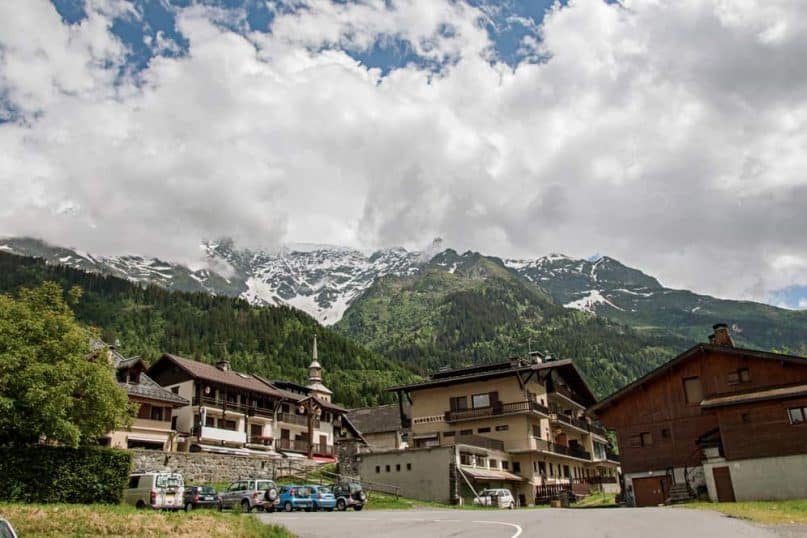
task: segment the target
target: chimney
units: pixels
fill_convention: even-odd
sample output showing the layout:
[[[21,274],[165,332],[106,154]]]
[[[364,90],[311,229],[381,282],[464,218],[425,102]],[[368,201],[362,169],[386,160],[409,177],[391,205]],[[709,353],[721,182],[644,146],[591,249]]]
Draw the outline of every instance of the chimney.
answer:
[[[710,338],[710,343],[716,345],[730,347],[734,348],[734,343],[729,331],[728,325],[724,323],[718,323],[713,326],[714,333],[713,338]]]
[[[230,370],[230,365],[229,361],[225,359],[226,360],[221,360],[216,363],[216,367],[222,371],[226,371],[225,372]]]

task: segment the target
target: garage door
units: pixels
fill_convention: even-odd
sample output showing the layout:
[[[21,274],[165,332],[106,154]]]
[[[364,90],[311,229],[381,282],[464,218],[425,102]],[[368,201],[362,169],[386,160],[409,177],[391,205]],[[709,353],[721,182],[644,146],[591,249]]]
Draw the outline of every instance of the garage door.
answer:
[[[660,476],[656,477],[651,477],[632,479],[636,506],[655,506],[664,503],[668,495],[670,480],[669,476]]]

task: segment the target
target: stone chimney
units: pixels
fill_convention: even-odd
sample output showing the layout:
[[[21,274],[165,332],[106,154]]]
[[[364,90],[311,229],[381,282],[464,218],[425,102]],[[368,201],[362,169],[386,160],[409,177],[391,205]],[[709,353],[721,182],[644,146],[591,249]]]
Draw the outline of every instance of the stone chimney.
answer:
[[[728,325],[724,323],[714,324],[713,328],[714,332],[713,337],[710,337],[710,342],[711,344],[729,347],[734,347],[734,343],[730,333]]]
[[[230,364],[229,360],[225,359],[221,360],[216,363],[216,367],[222,371],[226,371],[225,372],[230,370]]]

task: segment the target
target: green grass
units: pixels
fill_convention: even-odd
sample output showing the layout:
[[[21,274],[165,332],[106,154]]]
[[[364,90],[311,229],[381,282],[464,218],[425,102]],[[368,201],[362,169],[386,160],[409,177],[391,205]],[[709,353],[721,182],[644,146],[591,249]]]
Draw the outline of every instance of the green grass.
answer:
[[[616,493],[595,493],[573,504],[572,506],[577,508],[598,507],[613,506],[617,503],[615,501]]]
[[[687,508],[718,511],[732,517],[740,518],[762,523],[775,524],[807,524],[807,499],[800,500],[740,502],[732,503],[717,503],[701,502],[678,505],[683,508]]]
[[[290,538],[295,537],[281,526],[261,524],[255,517],[229,512],[220,513],[213,510],[200,510],[189,513],[181,512],[170,513],[147,510],[137,510],[129,506],[98,505],[36,504],[12,504],[0,503],[0,515],[10,521],[19,535],[28,538],[43,538],[53,536],[89,537],[102,536],[175,537]]]

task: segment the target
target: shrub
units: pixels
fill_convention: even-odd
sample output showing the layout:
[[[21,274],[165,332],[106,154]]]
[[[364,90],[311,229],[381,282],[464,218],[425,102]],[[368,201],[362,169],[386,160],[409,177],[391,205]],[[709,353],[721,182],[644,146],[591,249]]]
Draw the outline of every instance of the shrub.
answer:
[[[0,447],[0,501],[48,503],[101,503],[116,504],[121,502],[123,489],[127,483],[131,465],[131,454],[121,450],[101,448],[31,447],[20,448]]]

